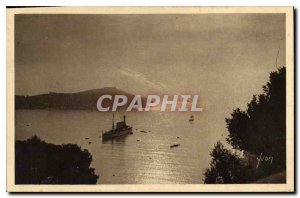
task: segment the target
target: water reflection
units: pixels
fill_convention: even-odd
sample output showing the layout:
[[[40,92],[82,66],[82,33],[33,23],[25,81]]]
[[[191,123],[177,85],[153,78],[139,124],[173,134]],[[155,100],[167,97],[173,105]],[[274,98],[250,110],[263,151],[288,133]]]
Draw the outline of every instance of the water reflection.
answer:
[[[117,137],[113,139],[102,141],[102,144],[111,144],[112,146],[112,148],[114,148],[113,145],[116,144],[117,144],[121,147],[127,146],[126,145],[126,140],[129,135],[130,135],[132,134],[128,134],[123,136]]]
[[[119,184],[170,183],[201,183],[203,169],[208,167],[209,159],[209,149],[216,141],[217,135],[215,138],[207,126],[203,125],[204,119],[200,121],[196,120],[192,123],[188,122],[189,115],[155,112],[142,113],[138,114],[130,111],[127,115],[127,121],[129,125],[133,127],[133,134],[120,137],[104,142],[100,137],[102,132],[111,128],[111,114],[87,111],[38,111],[18,110],[16,113],[16,139],[21,140],[26,139],[35,133],[41,138],[50,143],[62,144],[67,143],[75,143],[88,150],[93,156],[92,166],[100,176],[99,183],[108,184]],[[175,148],[169,148],[174,144],[180,144],[180,146]],[[117,119],[121,119],[123,114],[117,115]]]

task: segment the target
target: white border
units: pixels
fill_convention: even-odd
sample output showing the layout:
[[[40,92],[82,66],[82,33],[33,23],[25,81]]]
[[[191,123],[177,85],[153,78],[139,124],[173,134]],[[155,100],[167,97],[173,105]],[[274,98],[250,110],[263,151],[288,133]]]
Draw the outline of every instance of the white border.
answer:
[[[13,53],[13,38],[9,37],[7,41],[9,51],[7,52],[8,56],[7,69],[7,128],[8,129],[7,140],[9,143],[7,160],[8,158],[8,164],[7,169],[10,174],[8,178],[7,189],[9,191],[30,191],[75,192],[81,192],[85,191],[94,192],[143,192],[147,191],[164,192],[197,192],[201,191],[208,192],[222,192],[226,191],[232,192],[236,191],[240,192],[259,191],[269,192],[294,191],[294,182],[293,177],[294,171],[294,167],[288,164],[293,164],[294,150],[293,142],[294,138],[293,134],[294,120],[294,93],[293,89],[294,81],[293,76],[294,72],[293,63],[293,28],[292,30],[293,24],[289,24],[293,15],[292,8],[285,7],[277,8],[273,7],[263,8],[254,7],[250,8],[245,8],[235,7],[228,8],[223,7],[219,8],[213,7],[201,8],[190,7],[180,8],[176,7],[160,8],[150,8],[146,10],[140,7],[130,8],[120,8],[111,7],[107,8],[88,8],[88,13],[110,13],[112,12],[120,14],[131,13],[139,14],[146,13],[150,14],[159,13],[176,13],[187,14],[192,12],[199,13],[254,13],[287,13],[287,47],[287,74],[287,97],[287,113],[288,117],[287,122],[287,131],[293,131],[288,133],[287,164],[289,165],[287,168],[287,173],[290,177],[288,179],[287,184],[258,184],[220,185],[209,185],[205,184],[193,185],[92,185],[75,185],[52,186],[46,185],[14,185],[14,173],[12,163],[14,154],[11,148],[13,148],[14,133],[10,133],[15,130],[13,121],[14,115],[13,109],[14,105],[14,88]],[[18,9],[18,12],[27,13],[70,13],[74,12],[79,13],[87,13],[85,9],[73,7],[75,8],[59,8],[23,9]],[[9,36],[13,31],[14,27],[10,24],[7,29]],[[9,11],[7,15],[7,20],[9,20],[13,13]],[[288,61],[292,65],[288,67]]]

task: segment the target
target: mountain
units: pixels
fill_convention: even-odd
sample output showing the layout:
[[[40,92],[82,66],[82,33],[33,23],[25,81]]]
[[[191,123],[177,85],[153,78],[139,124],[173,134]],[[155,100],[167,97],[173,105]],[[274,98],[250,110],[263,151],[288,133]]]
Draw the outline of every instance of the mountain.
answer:
[[[17,95],[15,97],[15,109],[50,109],[71,110],[97,110],[97,101],[100,96],[108,94],[113,96],[118,95],[126,95],[128,99],[127,104],[122,108],[127,108],[134,96],[131,94],[118,89],[115,87],[104,87],[104,88],[88,90],[80,92],[74,93],[57,93],[51,92],[48,94],[43,94],[31,96],[27,96]],[[103,107],[112,106],[113,100],[103,100]],[[143,98],[143,105],[145,101]]]

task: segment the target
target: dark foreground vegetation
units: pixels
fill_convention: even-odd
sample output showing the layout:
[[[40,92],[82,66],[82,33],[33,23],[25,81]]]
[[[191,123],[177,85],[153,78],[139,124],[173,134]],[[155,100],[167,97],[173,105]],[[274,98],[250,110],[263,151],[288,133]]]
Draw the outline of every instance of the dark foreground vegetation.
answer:
[[[74,144],[60,145],[49,144],[41,140],[36,136],[34,136],[29,139],[24,141],[16,141],[15,150],[15,183],[18,184],[96,184],[97,180],[99,176],[94,174],[94,169],[89,167],[92,161],[92,155],[86,150],[81,150],[81,148]]]
[[[270,73],[269,82],[263,88],[263,94],[258,95],[254,95],[252,100],[248,104],[247,108],[244,112],[239,108],[234,110],[230,118],[226,118],[227,128],[229,132],[227,141],[234,149],[226,149],[219,141],[215,146],[211,153],[212,159],[210,164],[210,168],[206,169],[204,176],[204,183],[254,183],[260,179],[267,177],[273,174],[285,173],[286,167],[286,68],[282,67],[275,72]],[[268,183],[285,183],[285,179],[278,181],[268,180]]]

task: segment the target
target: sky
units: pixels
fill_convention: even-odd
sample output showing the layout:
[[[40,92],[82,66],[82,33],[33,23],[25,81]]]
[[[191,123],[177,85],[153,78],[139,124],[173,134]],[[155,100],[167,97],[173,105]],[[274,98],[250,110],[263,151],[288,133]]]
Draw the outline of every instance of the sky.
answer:
[[[246,103],[251,100],[253,94],[262,93],[262,86],[267,82],[270,72],[276,70],[276,57],[278,52],[277,66],[285,65],[285,14],[192,14],[178,15],[174,14],[164,15],[102,15],[54,15],[21,14],[15,16],[15,91],[17,95],[33,95],[52,92],[74,92],[111,86],[133,94],[198,94],[205,103],[205,109],[213,108],[221,112],[223,116],[237,107],[245,107]]]

